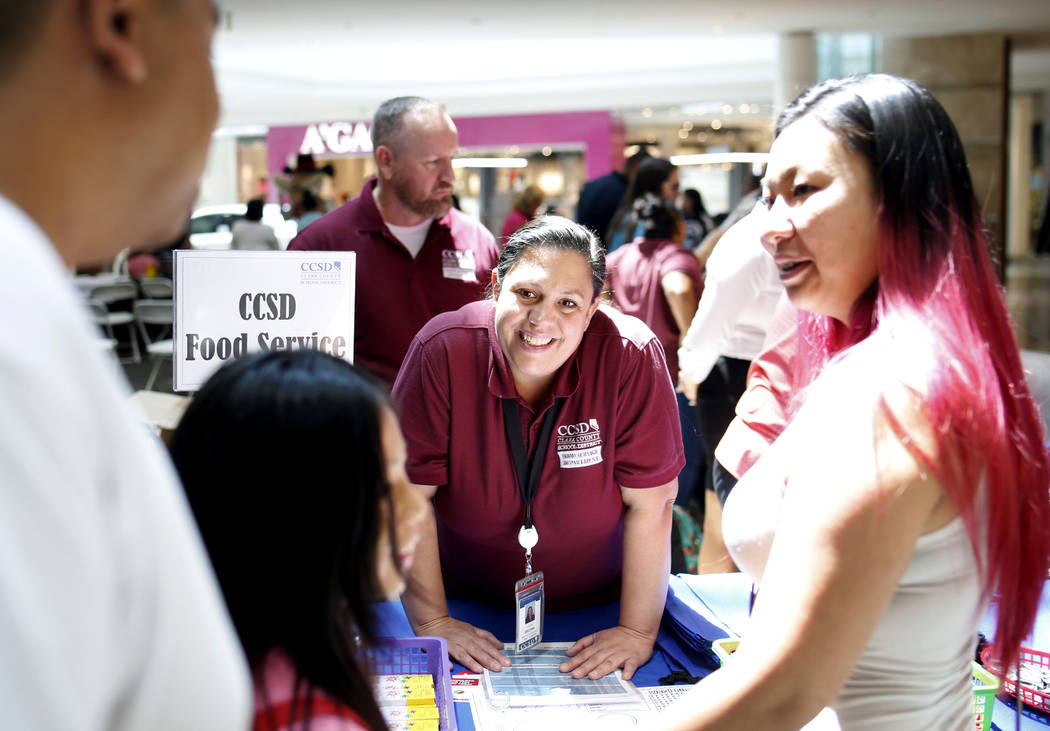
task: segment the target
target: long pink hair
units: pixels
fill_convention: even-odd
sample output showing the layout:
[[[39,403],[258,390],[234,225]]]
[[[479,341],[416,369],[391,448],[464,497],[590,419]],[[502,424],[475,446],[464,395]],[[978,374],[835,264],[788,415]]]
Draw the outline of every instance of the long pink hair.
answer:
[[[878,74],[821,83],[791,104],[778,119],[777,134],[802,116],[815,116],[851,148],[868,158],[879,201],[878,280],[854,307],[849,326],[812,313],[800,313],[797,383],[808,384],[834,354],[868,336],[884,322],[905,322],[926,332],[933,368],[928,375],[925,405],[929,421],[940,442],[937,455],[922,454],[913,440],[903,440],[918,461],[936,476],[961,514],[982,569],[984,592],[999,594],[994,656],[1002,668],[1016,663],[1020,645],[1033,626],[1050,559],[1050,465],[1039,415],[1025,382],[1019,352],[992,261],[959,135],[945,111],[927,91],[910,81]],[[907,435],[884,402],[881,410],[900,438]]]

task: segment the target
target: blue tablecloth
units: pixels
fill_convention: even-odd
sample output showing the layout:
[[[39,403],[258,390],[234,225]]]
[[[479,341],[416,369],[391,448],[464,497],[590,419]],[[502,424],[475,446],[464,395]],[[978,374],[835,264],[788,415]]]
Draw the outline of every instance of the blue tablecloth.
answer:
[[[746,617],[750,585],[739,573],[701,577],[690,575],[672,576],[668,605],[675,606],[678,617],[694,613],[697,625],[719,637],[732,633],[725,631]],[[547,642],[572,642],[588,634],[617,625],[619,616],[619,601],[579,610],[546,613],[543,639]],[[691,647],[669,632],[667,615],[652,659],[637,670],[632,680],[639,687],[660,685],[660,679],[669,676],[683,660],[687,663],[696,661],[698,656]],[[488,630],[504,642],[512,642],[514,635],[514,614],[512,608],[498,609],[474,602],[453,600],[448,603],[451,616]],[[375,606],[382,634],[386,636],[409,636],[413,634],[400,603],[390,602]],[[457,722],[461,731],[472,731],[474,727],[469,712],[457,705]],[[714,666],[691,667],[693,676],[702,677]],[[462,672],[465,668],[453,662],[452,673]]]
[[[751,583],[741,574],[691,575],[671,576],[667,609],[653,658],[635,673],[633,682],[641,687],[659,685],[661,679],[684,666],[695,677],[703,677],[713,666],[704,652],[704,643],[719,637],[736,635],[746,624]],[[619,602],[574,611],[550,613],[545,617],[544,641],[554,642],[574,641],[585,635],[616,625],[619,614]],[[498,609],[467,601],[449,601],[450,613],[454,617],[491,631],[503,642],[513,641],[514,617],[512,609]],[[412,636],[412,631],[400,603],[377,604],[377,614],[385,636]],[[1050,582],[1044,588],[1031,646],[1040,649],[1050,648]],[[993,728],[1003,731],[1014,730],[1015,707],[1012,698],[1001,694],[996,700],[993,715]],[[1021,730],[1041,731],[1050,725],[1050,717],[1024,706]],[[994,606],[981,621],[980,630],[990,639],[994,633],[995,613]],[[474,727],[469,712],[457,707],[457,721],[461,731],[473,731]],[[452,673],[464,671],[460,665],[454,663]]]

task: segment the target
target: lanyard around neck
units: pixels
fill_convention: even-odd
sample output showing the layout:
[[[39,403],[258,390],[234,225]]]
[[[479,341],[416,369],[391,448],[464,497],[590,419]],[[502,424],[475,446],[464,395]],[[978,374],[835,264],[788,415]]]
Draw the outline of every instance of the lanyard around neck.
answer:
[[[531,508],[532,500],[536,493],[554,424],[565,402],[565,397],[558,397],[543,418],[537,443],[531,460],[527,459],[524,439],[522,434],[517,402],[515,398],[502,399],[505,429],[516,471],[518,487],[525,507],[524,527],[528,529],[533,527]]]

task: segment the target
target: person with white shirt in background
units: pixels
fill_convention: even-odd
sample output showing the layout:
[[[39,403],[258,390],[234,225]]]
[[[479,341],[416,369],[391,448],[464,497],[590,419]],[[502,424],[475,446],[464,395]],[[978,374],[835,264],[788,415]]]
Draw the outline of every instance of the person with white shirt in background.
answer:
[[[247,667],[180,485],[163,449],[129,401],[129,388],[110,358],[98,350],[96,329],[68,274],[73,267],[109,261],[121,248],[160,245],[181,234],[190,215],[219,108],[209,53],[218,14],[208,0],[52,0],[45,2],[1,1],[0,6],[0,264],[0,495],[0,701],[6,728],[102,730],[247,729],[250,717],[251,685]],[[40,149],[48,150],[48,165],[39,165]]]
[[[273,228],[262,221],[264,205],[263,199],[257,198],[248,202],[244,218],[234,223],[232,229],[231,250],[251,250],[274,251],[280,248]]]
[[[444,106],[420,97],[399,97],[383,102],[374,115],[372,134],[377,176],[365,183],[361,195],[310,224],[293,239],[288,250],[355,251],[357,259],[354,360],[391,386],[414,336],[434,316],[483,298],[500,253],[494,237],[483,225],[451,206],[455,179],[452,161],[458,150],[458,133]]]
[[[735,570],[721,537],[721,509],[726,496],[715,491],[724,481],[719,478],[724,469],[716,461],[714,452],[723,434],[735,415],[736,404],[746,387],[747,372],[751,362],[761,351],[766,332],[783,289],[775,264],[762,247],[756,215],[751,211],[758,193],[738,205],[737,213],[749,211],[721,237],[707,262],[704,289],[696,312],[679,348],[679,390],[696,406],[700,437],[706,460],[703,531],[699,556],[698,573],[714,573]]]

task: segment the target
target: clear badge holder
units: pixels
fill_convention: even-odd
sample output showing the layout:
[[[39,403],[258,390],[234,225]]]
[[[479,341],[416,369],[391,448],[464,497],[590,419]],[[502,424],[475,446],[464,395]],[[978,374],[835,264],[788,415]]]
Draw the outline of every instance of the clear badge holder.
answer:
[[[533,572],[531,563],[532,549],[538,542],[538,532],[534,526],[529,527],[521,526],[518,537],[519,544],[525,549],[526,561],[526,576],[516,582],[514,595],[516,619],[515,646],[518,653],[542,641],[544,610],[544,579],[543,572]]]

